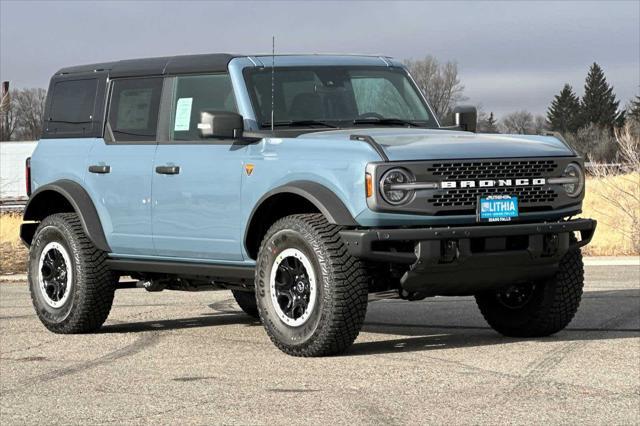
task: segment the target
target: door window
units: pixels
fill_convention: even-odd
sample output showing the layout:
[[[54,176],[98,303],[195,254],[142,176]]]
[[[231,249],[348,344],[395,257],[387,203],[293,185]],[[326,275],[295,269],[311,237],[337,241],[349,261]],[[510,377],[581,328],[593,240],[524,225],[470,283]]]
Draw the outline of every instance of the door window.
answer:
[[[218,74],[216,75],[182,76],[177,78],[172,108],[171,135],[171,140],[196,140],[201,138],[198,126],[200,122],[200,113],[204,111],[220,112],[224,111],[237,113],[237,109],[230,78],[228,74]]]
[[[109,125],[116,141],[155,141],[158,121],[158,113],[163,82],[163,78],[140,78],[136,79],[126,79],[114,81],[113,86],[109,111]]]

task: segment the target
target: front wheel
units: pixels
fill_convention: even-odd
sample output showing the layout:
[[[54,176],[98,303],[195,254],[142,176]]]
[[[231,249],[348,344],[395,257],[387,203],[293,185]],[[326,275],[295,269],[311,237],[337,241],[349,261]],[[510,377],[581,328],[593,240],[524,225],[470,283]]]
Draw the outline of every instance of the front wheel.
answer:
[[[476,296],[476,300],[482,314],[490,326],[501,334],[511,337],[542,337],[551,335],[563,329],[572,321],[580,303],[584,282],[584,274],[582,256],[579,249],[573,248],[568,251],[560,262],[559,269],[555,276],[548,280],[531,284],[513,285],[502,290],[484,293]]]
[[[301,214],[286,217],[276,222],[266,234],[259,251],[255,278],[258,310],[263,324],[273,343],[285,353],[296,356],[320,356],[337,354],[346,350],[356,339],[365,317],[367,304],[368,284],[364,267],[359,260],[349,255],[338,233],[339,227],[331,224],[320,214]]]

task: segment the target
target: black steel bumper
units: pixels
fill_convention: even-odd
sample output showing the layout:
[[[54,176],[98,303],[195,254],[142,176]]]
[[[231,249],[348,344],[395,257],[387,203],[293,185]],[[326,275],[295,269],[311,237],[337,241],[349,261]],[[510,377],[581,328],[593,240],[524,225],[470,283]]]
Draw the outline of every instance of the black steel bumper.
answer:
[[[474,294],[483,290],[520,282],[534,281],[551,276],[557,271],[559,262],[572,244],[583,246],[589,243],[595,231],[597,221],[589,219],[577,219],[567,221],[505,225],[499,224],[438,228],[422,228],[343,230],[341,234],[350,253],[354,256],[369,261],[410,265],[400,281],[402,288],[409,292],[425,295],[461,295]],[[580,232],[580,240],[571,240],[570,233]],[[413,247],[413,251],[406,249]]]

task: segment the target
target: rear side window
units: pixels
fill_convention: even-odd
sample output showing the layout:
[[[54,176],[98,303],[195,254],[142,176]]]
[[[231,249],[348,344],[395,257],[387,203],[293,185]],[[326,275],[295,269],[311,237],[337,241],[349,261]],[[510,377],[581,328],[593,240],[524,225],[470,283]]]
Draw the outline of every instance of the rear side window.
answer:
[[[157,128],[159,107],[163,82],[163,78],[140,78],[136,79],[129,79],[117,80],[113,82],[108,121],[114,137],[116,141],[155,141]]]
[[[97,88],[98,84],[97,79],[83,79],[81,80],[73,80],[59,81],[54,84],[49,121],[72,124],[90,123],[93,119]]]

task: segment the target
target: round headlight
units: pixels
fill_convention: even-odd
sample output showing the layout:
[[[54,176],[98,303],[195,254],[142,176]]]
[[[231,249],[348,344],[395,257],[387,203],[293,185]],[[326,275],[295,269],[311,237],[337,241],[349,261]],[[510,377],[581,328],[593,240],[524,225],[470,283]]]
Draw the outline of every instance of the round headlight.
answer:
[[[413,180],[409,172],[403,169],[397,168],[386,171],[381,179],[380,184],[382,198],[388,203],[394,205],[399,205],[408,201],[412,196],[414,192],[412,189],[402,188],[403,184],[409,184]]]
[[[563,173],[563,177],[572,178],[573,182],[563,184],[563,187],[569,197],[575,197],[581,194],[584,187],[584,183],[585,179],[584,174],[580,166],[576,163],[570,163],[565,169]]]

